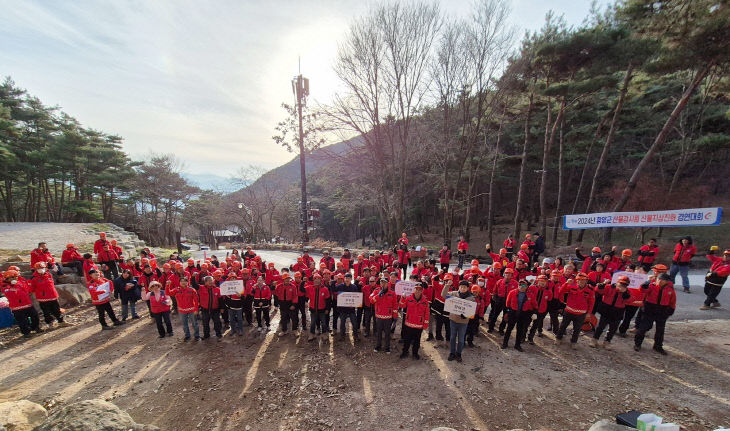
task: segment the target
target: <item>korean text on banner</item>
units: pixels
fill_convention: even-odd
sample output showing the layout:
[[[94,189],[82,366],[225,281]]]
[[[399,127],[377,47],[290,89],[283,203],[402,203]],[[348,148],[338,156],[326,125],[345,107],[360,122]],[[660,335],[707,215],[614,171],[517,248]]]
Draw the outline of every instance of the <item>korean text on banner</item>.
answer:
[[[447,297],[445,303],[444,311],[447,312],[458,315],[463,315],[467,317],[471,318],[475,315],[477,306],[477,302],[454,297]]]
[[[337,295],[337,307],[361,307],[363,300],[363,296],[362,292],[339,292]]]
[[[98,299],[101,300],[107,299],[110,296],[111,292],[111,287],[110,282],[105,282],[105,283],[101,285],[96,287],[97,292],[103,292],[98,295]]]
[[[714,208],[699,208],[670,210],[627,212],[613,212],[569,215],[563,216],[563,229],[580,229],[624,227],[672,227],[695,226],[710,226],[720,224],[722,217],[722,207]]]
[[[648,275],[646,274],[631,272],[620,271],[616,272],[612,275],[611,283],[614,285],[620,276],[626,276],[629,278],[630,282],[629,288],[640,288],[641,285],[648,280]]]
[[[396,281],[395,290],[396,295],[403,296],[410,296],[414,291],[416,285],[420,284],[420,282],[401,280],[397,282]]]
[[[225,296],[236,295],[240,295],[244,291],[243,280],[232,280],[228,281],[225,281],[220,284],[220,289],[221,295]]]

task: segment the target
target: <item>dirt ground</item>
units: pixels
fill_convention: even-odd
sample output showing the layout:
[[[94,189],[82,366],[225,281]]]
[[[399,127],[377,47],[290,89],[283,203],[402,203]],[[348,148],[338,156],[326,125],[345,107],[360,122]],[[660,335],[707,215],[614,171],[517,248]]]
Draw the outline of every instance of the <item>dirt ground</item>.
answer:
[[[137,422],[154,424],[165,430],[268,430],[393,429],[422,430],[445,425],[461,430],[501,430],[517,428],[551,430],[585,430],[595,421],[632,409],[654,412],[688,430],[707,430],[730,425],[730,368],[726,359],[730,353],[730,320],[683,321],[667,325],[667,357],[652,352],[650,340],[638,355],[631,348],[631,339],[615,339],[613,351],[590,349],[584,335],[576,351],[554,344],[551,336],[537,339],[535,346],[525,345],[525,352],[498,349],[498,339],[481,331],[476,348],[464,350],[464,363],[446,362],[447,347],[423,340],[421,361],[398,358],[400,346],[394,339],[393,354],[373,353],[373,339],[307,342],[306,335],[278,337],[272,332],[265,335],[247,329],[244,337],[226,337],[221,341],[183,342],[178,316],[173,316],[176,336],[160,340],[148,314],[112,331],[101,331],[93,307],[83,306],[70,311],[67,319],[77,325],[71,328],[54,329],[28,340],[19,339],[17,328],[0,331],[0,401],[28,399],[54,409],[66,403],[95,397],[110,400],[130,413]]]

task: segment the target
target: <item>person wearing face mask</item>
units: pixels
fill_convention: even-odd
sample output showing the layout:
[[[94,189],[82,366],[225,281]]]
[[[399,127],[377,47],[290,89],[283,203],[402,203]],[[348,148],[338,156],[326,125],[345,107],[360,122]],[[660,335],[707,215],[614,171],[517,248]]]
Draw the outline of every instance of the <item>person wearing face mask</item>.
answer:
[[[114,326],[119,326],[125,323],[117,319],[117,318],[110,303],[112,296],[110,291],[112,283],[108,280],[102,277],[98,270],[92,269],[89,273],[91,280],[87,286],[92,300],[92,304],[96,307],[98,314],[98,318],[103,330],[109,330],[113,328],[108,325],[105,319],[105,313],[109,316],[112,321]],[[100,288],[108,283],[110,290],[108,291]]]
[[[0,283],[0,290],[8,300],[11,311],[19,327],[23,337],[30,338],[32,330],[38,333],[44,332],[39,325],[40,322],[38,314],[32,303],[31,296],[31,288],[25,280],[20,280],[19,272],[15,270],[8,270],[3,273],[3,279]]]
[[[450,312],[449,316],[450,322],[450,353],[448,359],[450,361],[455,360],[462,363],[462,353],[465,343],[466,331],[469,318],[463,314],[459,315]],[[449,291],[449,284],[445,285],[442,291],[442,295],[446,300],[450,297],[455,297],[470,301],[476,301],[475,297],[469,290],[469,285],[468,281],[463,280],[459,283],[458,290],[454,291]]]
[[[35,266],[35,271],[30,281],[31,290],[35,295],[38,302],[43,313],[44,319],[47,325],[52,326],[54,319],[59,323],[59,326],[64,327],[71,326],[66,322],[64,322],[60,307],[58,300],[58,294],[56,290],[53,278],[51,274],[47,272],[46,264],[42,262],[38,262]]]
[[[467,327],[466,342],[468,347],[475,347],[473,341],[476,335],[478,336],[480,321],[483,320],[485,312],[490,303],[490,295],[485,289],[485,280],[481,277],[477,279],[477,284],[471,286],[471,292],[476,297],[477,306],[475,315],[469,321]]]

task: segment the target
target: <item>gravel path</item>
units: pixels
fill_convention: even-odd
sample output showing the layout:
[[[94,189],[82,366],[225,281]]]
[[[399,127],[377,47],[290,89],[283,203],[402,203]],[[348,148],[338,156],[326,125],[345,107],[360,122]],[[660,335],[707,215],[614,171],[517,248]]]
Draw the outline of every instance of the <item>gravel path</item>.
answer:
[[[0,223],[0,249],[27,250],[31,250],[37,247],[38,242],[42,241],[46,242],[50,251],[55,255],[60,256],[60,253],[64,250],[67,243],[72,242],[76,244],[80,244],[94,242],[99,236],[82,232],[86,228],[94,225],[91,223],[40,223],[20,222],[18,223]]]

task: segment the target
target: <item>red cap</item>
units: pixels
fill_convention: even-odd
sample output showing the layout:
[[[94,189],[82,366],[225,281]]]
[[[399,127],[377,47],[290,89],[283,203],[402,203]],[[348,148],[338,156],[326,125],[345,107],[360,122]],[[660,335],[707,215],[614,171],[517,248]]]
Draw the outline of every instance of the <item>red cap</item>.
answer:
[[[630,284],[630,280],[628,276],[624,275],[618,277],[617,282],[623,284],[628,285]]]

